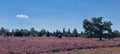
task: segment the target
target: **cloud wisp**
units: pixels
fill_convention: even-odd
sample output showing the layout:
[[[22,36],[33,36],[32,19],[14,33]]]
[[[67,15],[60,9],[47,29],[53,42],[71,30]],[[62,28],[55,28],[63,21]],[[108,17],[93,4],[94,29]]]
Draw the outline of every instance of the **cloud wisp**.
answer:
[[[22,19],[28,19],[30,17],[28,15],[22,14],[17,14],[16,17]]]

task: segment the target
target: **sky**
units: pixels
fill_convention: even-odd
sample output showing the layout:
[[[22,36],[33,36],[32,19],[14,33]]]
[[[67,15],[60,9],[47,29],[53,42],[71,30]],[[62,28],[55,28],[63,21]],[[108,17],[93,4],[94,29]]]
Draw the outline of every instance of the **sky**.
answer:
[[[104,21],[112,21],[113,24],[112,29],[115,30],[120,30],[120,22],[119,24],[120,18],[120,0],[0,0],[0,27],[4,27],[10,29],[10,30],[13,29],[19,28],[19,29],[23,28],[30,29],[32,27],[33,27],[37,30],[45,29],[51,31],[55,31],[56,29],[61,30],[64,28],[68,29],[69,27],[71,30],[77,27],[78,31],[83,31],[82,23],[84,19],[91,19],[93,17],[104,17],[103,20]]]

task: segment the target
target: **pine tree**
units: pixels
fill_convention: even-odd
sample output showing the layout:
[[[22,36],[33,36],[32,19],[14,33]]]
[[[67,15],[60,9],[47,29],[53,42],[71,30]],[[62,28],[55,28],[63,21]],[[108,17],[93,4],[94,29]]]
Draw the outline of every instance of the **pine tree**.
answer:
[[[71,37],[72,35],[71,34],[71,30],[69,29],[68,29],[66,38],[67,37]]]
[[[62,36],[67,36],[67,33],[64,27],[63,30]]]
[[[74,37],[78,37],[78,32],[76,28],[75,27],[72,33]]]
[[[50,32],[48,30],[46,33],[47,38],[48,37],[50,37]]]

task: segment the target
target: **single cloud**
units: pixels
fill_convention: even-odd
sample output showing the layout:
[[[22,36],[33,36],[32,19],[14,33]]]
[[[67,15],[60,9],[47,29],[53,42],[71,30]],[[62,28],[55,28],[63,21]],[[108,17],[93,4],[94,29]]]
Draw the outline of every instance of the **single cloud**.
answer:
[[[23,19],[28,19],[30,17],[28,15],[22,14],[17,14],[17,16],[15,17]]]

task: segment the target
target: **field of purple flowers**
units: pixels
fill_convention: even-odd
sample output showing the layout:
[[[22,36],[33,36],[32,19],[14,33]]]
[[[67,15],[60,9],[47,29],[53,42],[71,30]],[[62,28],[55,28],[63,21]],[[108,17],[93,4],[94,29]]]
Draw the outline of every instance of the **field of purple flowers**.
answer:
[[[81,37],[77,38],[71,37],[68,38],[64,37],[59,39],[55,37],[0,37],[0,54],[51,54],[55,53],[59,52],[57,53],[63,52],[67,52],[75,50],[91,49],[102,48],[117,47],[119,47],[120,45],[120,38],[116,38],[113,40],[98,41],[98,39],[94,38],[88,38],[90,39],[84,38],[79,38]],[[69,54],[71,53],[66,53]]]

